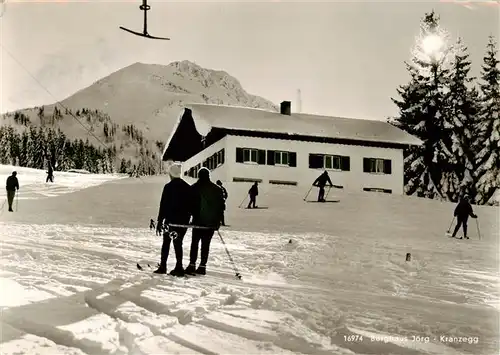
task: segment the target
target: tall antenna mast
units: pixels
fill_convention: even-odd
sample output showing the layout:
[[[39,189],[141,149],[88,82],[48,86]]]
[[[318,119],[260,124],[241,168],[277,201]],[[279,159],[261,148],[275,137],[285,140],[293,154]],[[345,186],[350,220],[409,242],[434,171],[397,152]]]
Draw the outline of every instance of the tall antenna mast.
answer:
[[[297,91],[297,113],[301,113],[302,111],[302,106],[301,91],[299,88]]]

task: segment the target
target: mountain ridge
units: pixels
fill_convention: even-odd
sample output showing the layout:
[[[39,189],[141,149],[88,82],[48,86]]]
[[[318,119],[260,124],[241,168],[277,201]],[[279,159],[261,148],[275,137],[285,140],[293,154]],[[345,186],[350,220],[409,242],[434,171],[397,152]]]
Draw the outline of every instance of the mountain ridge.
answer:
[[[155,160],[159,159],[163,145],[173,128],[184,106],[191,103],[205,103],[249,107],[278,111],[278,106],[265,98],[248,93],[237,79],[225,71],[205,68],[189,60],[173,61],[167,65],[136,62],[115,71],[56,103],[13,111],[2,115],[0,126],[15,126],[17,131],[22,131],[33,125],[61,130],[67,138],[77,140],[88,140],[96,147],[104,145],[108,147],[115,146],[117,153],[115,168],[121,159],[130,160],[141,160],[144,150]]]

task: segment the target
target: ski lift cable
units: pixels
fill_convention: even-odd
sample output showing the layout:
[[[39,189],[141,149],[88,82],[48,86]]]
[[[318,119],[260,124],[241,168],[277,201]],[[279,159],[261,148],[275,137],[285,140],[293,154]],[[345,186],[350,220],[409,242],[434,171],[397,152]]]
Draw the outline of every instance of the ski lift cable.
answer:
[[[87,133],[95,138],[97,142],[99,142],[104,148],[109,149],[109,147],[87,127],[81,122],[81,120],[76,117],[69,108],[64,105],[58,100],[56,98],[35,76],[0,42],[0,47],[24,70],[37,84],[55,100],[55,104],[53,105],[58,105],[64,109],[68,112],[70,116],[74,118],[87,132]],[[139,175],[139,179],[144,182],[140,176]],[[161,170],[161,165],[159,165],[159,166]]]

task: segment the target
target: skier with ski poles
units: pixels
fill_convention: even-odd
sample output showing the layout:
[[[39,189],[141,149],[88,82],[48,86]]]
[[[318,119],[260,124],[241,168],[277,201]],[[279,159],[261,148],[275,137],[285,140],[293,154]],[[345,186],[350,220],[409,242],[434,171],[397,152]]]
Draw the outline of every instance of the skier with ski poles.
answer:
[[[248,192],[249,196],[249,203],[247,207],[247,209],[254,208],[256,208],[256,198],[258,195],[258,182],[254,182],[254,183]]]
[[[217,180],[216,183],[222,191],[224,203],[224,210],[222,214],[222,218],[221,223],[222,226],[225,226],[225,223],[224,212],[226,208],[226,201],[228,197],[228,195],[227,191],[220,180]]]
[[[464,195],[460,200],[454,211],[454,215],[457,219],[457,223],[453,233],[451,237],[455,237],[457,233],[461,226],[462,226],[465,240],[470,238],[467,235],[467,222],[469,216],[475,219],[478,217],[474,213],[472,207],[469,201],[469,195]],[[458,238],[462,240],[462,237]]]
[[[19,183],[17,177],[17,172],[13,171],[11,176],[8,177],[6,181],[6,187],[8,206],[8,211],[10,212],[14,212],[12,208],[13,201],[16,194],[16,189],[19,190]]]
[[[215,232],[220,226],[224,209],[224,202],[222,190],[210,180],[210,173],[208,169],[203,167],[198,172],[198,181],[191,186],[191,195],[193,199],[192,220],[192,240],[190,252],[190,264],[185,270],[185,274],[196,275],[194,274],[206,275],[206,265],[208,261],[211,240]],[[201,241],[201,260],[198,268],[196,270],[196,263],[198,256],[198,249]]]
[[[331,180],[327,171],[325,171],[313,182],[313,186],[319,187],[318,200],[318,202],[325,202],[325,198],[324,197],[325,191],[324,186],[328,183],[331,188],[333,184]]]
[[[162,194],[156,228],[157,235],[163,234],[163,242],[161,250],[161,259],[158,269],[153,273],[162,274],[167,274],[167,261],[172,240],[171,233],[176,236],[173,241],[176,259],[176,265],[169,275],[180,277],[184,276],[184,269],[182,264],[183,256],[183,239],[187,231],[187,227],[169,227],[169,224],[187,225],[190,221],[191,215],[192,200],[191,195],[191,186],[181,178],[181,166],[178,164],[172,164],[169,168],[168,172],[171,180],[165,185]]]

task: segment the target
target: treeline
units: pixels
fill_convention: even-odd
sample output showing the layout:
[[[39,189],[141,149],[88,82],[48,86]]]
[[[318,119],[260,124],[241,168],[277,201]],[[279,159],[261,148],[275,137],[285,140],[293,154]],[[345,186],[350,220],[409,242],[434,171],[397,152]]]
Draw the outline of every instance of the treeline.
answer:
[[[439,17],[432,11],[421,20],[420,37],[415,45],[412,59],[405,64],[410,76],[410,82],[398,88],[399,98],[391,100],[398,106],[399,114],[391,120],[394,125],[421,139],[424,145],[418,147],[412,147],[405,152],[405,189],[407,194],[456,201],[466,192],[476,204],[487,204],[500,186],[500,74],[497,43],[490,35],[482,65],[479,78],[472,77],[470,73],[471,63],[466,45],[461,38],[451,41],[449,34],[439,24]]]
[[[93,173],[111,173],[115,172],[116,146],[107,149],[95,148],[88,140],[84,141],[82,139],[74,140],[67,139],[65,135],[60,129],[56,130],[51,128],[30,126],[25,130],[21,132],[17,132],[13,126],[0,126],[0,163],[32,168],[39,169],[46,169],[50,161],[55,170],[83,169]]]
[[[46,112],[45,107],[34,107],[34,112],[40,121],[39,125],[34,124],[28,115],[20,111],[5,114],[4,119],[11,117],[16,125],[12,126],[6,125],[0,127],[0,163],[41,169],[46,168],[49,161],[56,170],[84,169],[94,173],[126,173],[131,176],[152,175],[160,173],[160,164],[157,160],[159,156],[155,151],[162,148],[161,142],[157,142],[150,148],[146,147],[149,143],[142,131],[133,125],[120,126],[112,121],[109,115],[103,112],[86,108],[79,109],[74,112],[70,109],[65,108],[65,115],[75,115],[87,128],[91,134],[101,138],[88,137],[85,141],[81,139],[68,139],[62,130],[57,125],[64,117],[60,109],[56,106],[51,113]],[[74,119],[68,116],[64,119]]]

